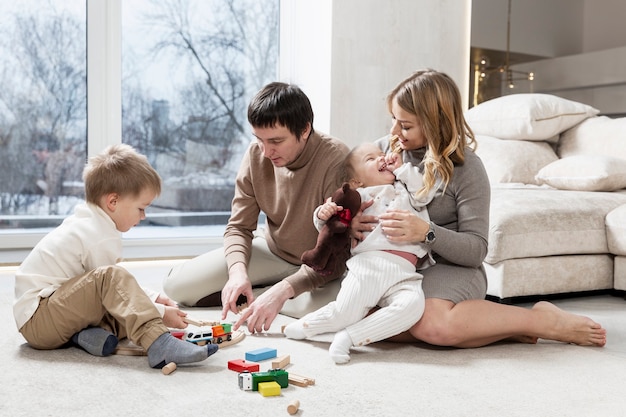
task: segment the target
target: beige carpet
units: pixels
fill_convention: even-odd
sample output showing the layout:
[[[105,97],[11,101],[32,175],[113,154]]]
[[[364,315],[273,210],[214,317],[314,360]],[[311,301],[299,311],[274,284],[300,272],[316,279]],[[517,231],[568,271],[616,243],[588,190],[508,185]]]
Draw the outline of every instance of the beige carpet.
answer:
[[[94,357],[76,348],[51,351],[38,351],[30,348],[16,330],[11,311],[13,283],[10,271],[0,272],[0,329],[4,337],[0,340],[0,352],[4,358],[0,376],[0,416],[282,416],[288,416],[287,405],[294,400],[300,400],[299,416],[512,416],[622,416],[626,414],[626,300],[605,296],[566,300],[556,303],[567,310],[586,314],[601,322],[610,331],[606,348],[588,348],[543,341],[536,345],[502,344],[471,350],[443,349],[426,346],[379,343],[354,351],[349,365],[337,366],[329,359],[326,343],[292,341],[280,336],[280,326],[291,321],[288,317],[280,316],[268,335],[246,337],[241,343],[222,349],[200,365],[180,367],[169,376],[150,368],[145,357],[114,356],[105,358]],[[228,360],[245,358],[245,352],[262,347],[276,348],[279,355],[290,355],[291,362],[286,371],[315,379],[315,385],[307,387],[288,386],[276,397],[264,397],[257,392],[240,391],[237,384],[237,373],[227,369]],[[158,289],[166,267],[158,263],[152,266],[130,265],[142,284]],[[188,309],[193,318],[210,320],[220,317],[215,309]],[[271,360],[261,362],[261,370],[269,369]]]

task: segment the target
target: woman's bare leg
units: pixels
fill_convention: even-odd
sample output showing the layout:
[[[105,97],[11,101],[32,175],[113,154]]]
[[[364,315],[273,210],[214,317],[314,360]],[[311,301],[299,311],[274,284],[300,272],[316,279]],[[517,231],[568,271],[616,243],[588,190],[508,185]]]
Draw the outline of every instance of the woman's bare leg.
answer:
[[[601,325],[586,317],[566,312],[547,302],[539,302],[531,309],[515,306],[500,304],[485,300],[470,300],[455,304],[447,300],[435,299],[427,299],[425,312],[421,320],[409,330],[413,338],[435,345],[468,348],[483,346],[506,339],[529,342],[540,338],[588,346],[604,346],[606,342],[606,331]],[[407,334],[397,336],[394,341],[408,340]]]

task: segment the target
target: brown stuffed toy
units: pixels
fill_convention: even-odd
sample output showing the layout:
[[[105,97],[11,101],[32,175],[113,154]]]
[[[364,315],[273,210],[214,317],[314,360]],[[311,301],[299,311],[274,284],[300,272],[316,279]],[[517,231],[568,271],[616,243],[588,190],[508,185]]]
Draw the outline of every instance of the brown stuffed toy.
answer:
[[[343,210],[332,216],[326,223],[320,231],[315,248],[309,250],[304,252],[301,257],[302,262],[307,265],[320,274],[326,276],[333,273],[343,266],[350,256],[351,239],[350,236],[350,224],[353,217],[357,213],[360,208],[361,202],[360,194],[355,190],[350,188],[349,183],[344,183],[332,196],[332,201],[338,205],[343,207]]]

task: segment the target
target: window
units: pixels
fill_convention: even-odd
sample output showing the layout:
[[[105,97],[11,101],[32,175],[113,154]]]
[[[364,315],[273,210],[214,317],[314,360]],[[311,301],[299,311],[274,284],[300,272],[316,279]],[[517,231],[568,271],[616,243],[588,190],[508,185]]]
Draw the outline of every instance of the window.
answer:
[[[17,229],[56,225],[83,197],[81,178],[83,162],[86,154],[86,79],[85,0],[53,1],[42,5],[33,0],[15,2],[1,2],[0,7],[0,46],[3,59],[0,63],[0,193],[0,224],[3,229]]]
[[[124,237],[148,239],[180,237],[220,236],[229,214],[236,171],[250,137],[246,116],[247,103],[254,93],[266,83],[277,78],[279,0],[52,0],[46,1],[24,0],[0,4],[3,58],[0,64],[0,158],[3,169],[0,173],[0,232],[4,237],[0,249],[32,247],[40,237],[73,211],[74,206],[83,201],[81,174],[87,155],[97,153],[105,146],[120,140],[120,133],[93,135],[92,128],[115,131],[116,123],[109,123],[120,115],[121,140],[146,154],[163,179],[163,192],[148,211],[148,219]],[[101,65],[87,65],[86,55],[94,44],[86,41],[87,24],[104,9],[111,13],[107,18],[96,17],[104,26],[101,43],[112,50]],[[115,60],[121,60],[121,100],[89,100],[89,106],[97,109],[87,109],[87,92],[108,89],[93,70],[115,72]],[[99,122],[91,118],[93,114],[106,114]],[[115,48],[115,39],[121,39],[121,51]],[[91,51],[92,56],[103,51]]]
[[[223,225],[227,221],[234,192],[234,180],[242,156],[250,141],[246,113],[248,101],[264,84],[277,79],[278,59],[278,0],[187,0],[124,0],[122,6],[122,140],[146,154],[164,181],[163,193],[150,208],[148,224],[174,226]]]

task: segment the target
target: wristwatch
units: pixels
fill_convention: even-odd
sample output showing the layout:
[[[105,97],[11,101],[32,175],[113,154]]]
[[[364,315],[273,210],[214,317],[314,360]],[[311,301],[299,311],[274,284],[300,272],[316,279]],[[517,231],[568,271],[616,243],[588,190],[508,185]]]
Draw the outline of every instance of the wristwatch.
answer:
[[[434,230],[434,226],[432,222],[430,222],[429,225],[429,229],[427,233],[426,232],[425,240],[424,242],[429,245],[433,244],[436,240],[436,238]]]

